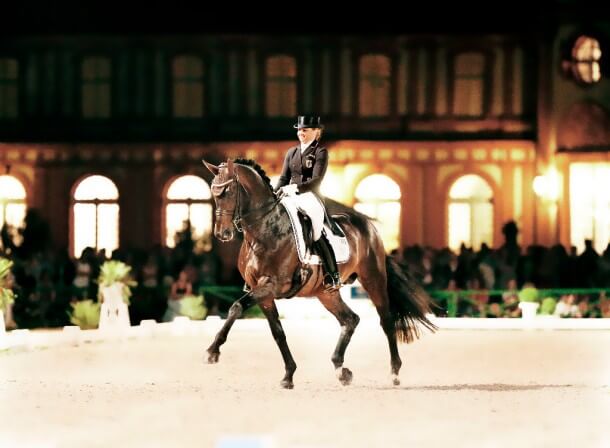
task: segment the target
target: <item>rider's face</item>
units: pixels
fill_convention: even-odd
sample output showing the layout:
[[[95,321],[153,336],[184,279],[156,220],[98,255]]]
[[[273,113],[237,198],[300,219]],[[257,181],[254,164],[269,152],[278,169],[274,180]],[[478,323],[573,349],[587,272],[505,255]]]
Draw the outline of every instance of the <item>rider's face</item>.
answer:
[[[318,132],[318,130],[314,128],[302,128],[298,129],[297,134],[299,141],[303,144],[307,145],[311,143],[316,137]]]

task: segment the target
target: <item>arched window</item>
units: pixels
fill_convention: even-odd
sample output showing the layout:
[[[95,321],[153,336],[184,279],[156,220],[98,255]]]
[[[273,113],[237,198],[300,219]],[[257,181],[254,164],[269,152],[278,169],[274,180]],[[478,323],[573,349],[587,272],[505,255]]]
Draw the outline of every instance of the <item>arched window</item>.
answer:
[[[193,175],[184,175],[176,179],[169,185],[165,199],[165,238],[167,247],[175,247],[178,234],[188,229],[189,222],[191,235],[194,240],[210,238],[212,230],[212,198],[211,191],[207,183],[200,177]]]
[[[297,105],[297,69],[296,58],[289,56],[281,55],[267,58],[265,64],[266,86],[265,107],[266,115],[270,117],[288,116],[292,116],[296,115]]]
[[[575,246],[580,253],[585,247],[585,240],[592,240],[595,249],[600,255],[605,251],[610,241],[610,163],[598,162],[596,163],[574,163],[570,165],[570,213],[571,245]]]
[[[91,175],[80,181],[74,191],[73,200],[73,254],[77,259],[86,247],[91,247],[97,250],[105,249],[107,256],[111,254],[113,250],[117,249],[119,244],[119,208],[118,201],[119,195],[118,190],[114,183],[106,177],[99,175]]]
[[[400,229],[400,217],[401,207],[400,203],[401,193],[399,185],[387,176],[379,174],[374,174],[363,179],[358,185],[355,192],[356,202],[354,206],[355,209],[375,219],[374,223],[381,234],[384,244],[385,250],[389,252],[394,249],[399,247],[400,243],[399,237]]]
[[[465,175],[456,180],[451,187],[449,194],[449,240],[448,244],[450,249],[457,251],[462,243],[479,251],[482,243],[492,246],[493,240],[493,193],[491,188],[485,180],[477,175]]]
[[[343,188],[343,183],[341,177],[336,173],[332,170],[328,169],[320,186],[320,190],[323,196],[336,200],[341,202],[346,200],[345,196],[345,192]]]
[[[471,52],[458,54],[455,58],[453,80],[454,80],[453,107],[453,114],[463,116],[481,116],[484,112],[484,84],[485,60],[483,54]]]
[[[583,35],[576,40],[572,49],[571,58],[572,56],[572,70],[576,79],[587,84],[591,84],[600,81],[601,76],[600,62],[602,55],[599,41],[595,38]]]
[[[361,57],[359,65],[359,115],[364,117],[387,116],[390,114],[391,63],[390,58],[386,56],[377,54],[370,54]]]
[[[174,59],[172,68],[173,82],[173,116],[179,118],[193,118],[202,117],[204,112],[204,67],[201,58],[194,56],[181,56]]]
[[[6,225],[9,232],[16,244],[20,244],[17,240],[19,236],[16,230],[23,226],[26,210],[26,191],[22,183],[16,177],[9,175],[0,175],[0,230]]]
[[[111,114],[111,87],[112,83],[111,60],[106,57],[88,57],[83,60],[81,68],[81,78],[82,114],[84,118],[108,118]]]

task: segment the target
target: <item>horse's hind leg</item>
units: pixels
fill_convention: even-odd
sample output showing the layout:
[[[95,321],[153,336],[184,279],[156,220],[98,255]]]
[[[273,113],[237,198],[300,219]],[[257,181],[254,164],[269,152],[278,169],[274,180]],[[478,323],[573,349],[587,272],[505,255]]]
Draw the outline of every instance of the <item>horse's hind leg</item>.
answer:
[[[285,334],[279,318],[278,311],[273,298],[266,298],[259,301],[259,305],[267,319],[273,336],[279,348],[285,364],[285,375],[281,382],[281,386],[287,389],[291,389],[294,387],[293,380],[293,375],[297,367],[287,343]]]
[[[331,359],[334,365],[338,378],[343,385],[348,385],[352,382],[353,373],[347,368],[343,367],[345,352],[353,334],[360,320],[359,316],[355,313],[343,302],[338,291],[324,293],[318,296],[320,301],[335,317],[341,325],[341,333],[334,352]]]
[[[391,371],[393,384],[397,386],[400,385],[399,372],[402,364],[397,345],[397,337],[395,325],[395,320],[391,313],[387,288],[387,281],[385,272],[378,269],[375,265],[375,269],[380,272],[376,274],[369,273],[376,271],[370,268],[361,270],[360,277],[361,283],[363,287],[368,293],[380,317],[380,323],[387,338],[391,357]],[[370,262],[377,264],[374,260]]]
[[[230,308],[228,316],[223,326],[216,336],[213,342],[207,350],[208,356],[208,363],[217,363],[220,355],[220,346],[225,343],[229,332],[234,322],[245,310],[249,308],[256,302],[250,293],[248,293],[233,303]]]

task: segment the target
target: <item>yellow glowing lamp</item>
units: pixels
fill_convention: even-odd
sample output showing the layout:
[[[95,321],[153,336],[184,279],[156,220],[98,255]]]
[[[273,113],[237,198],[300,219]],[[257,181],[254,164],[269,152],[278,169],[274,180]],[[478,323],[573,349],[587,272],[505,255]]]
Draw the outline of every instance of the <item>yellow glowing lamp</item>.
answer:
[[[549,201],[558,201],[560,194],[560,180],[558,172],[555,168],[551,168],[546,174],[536,176],[533,181],[533,189],[536,195],[542,199]]]

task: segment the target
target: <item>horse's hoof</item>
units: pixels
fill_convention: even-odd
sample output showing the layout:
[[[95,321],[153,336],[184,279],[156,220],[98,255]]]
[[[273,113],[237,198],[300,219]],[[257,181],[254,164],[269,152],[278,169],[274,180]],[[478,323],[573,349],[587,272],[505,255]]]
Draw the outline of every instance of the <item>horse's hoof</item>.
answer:
[[[392,382],[394,386],[399,386],[400,384],[400,380],[398,376],[399,375],[392,375]]]
[[[286,389],[293,389],[294,387],[292,380],[283,379],[281,382],[281,386]]]
[[[337,369],[337,376],[340,381],[342,385],[346,386],[351,384],[353,377],[353,373],[347,368],[342,367],[344,368]]]
[[[208,358],[207,360],[208,364],[213,364],[218,363],[220,354],[219,352],[208,352]]]

